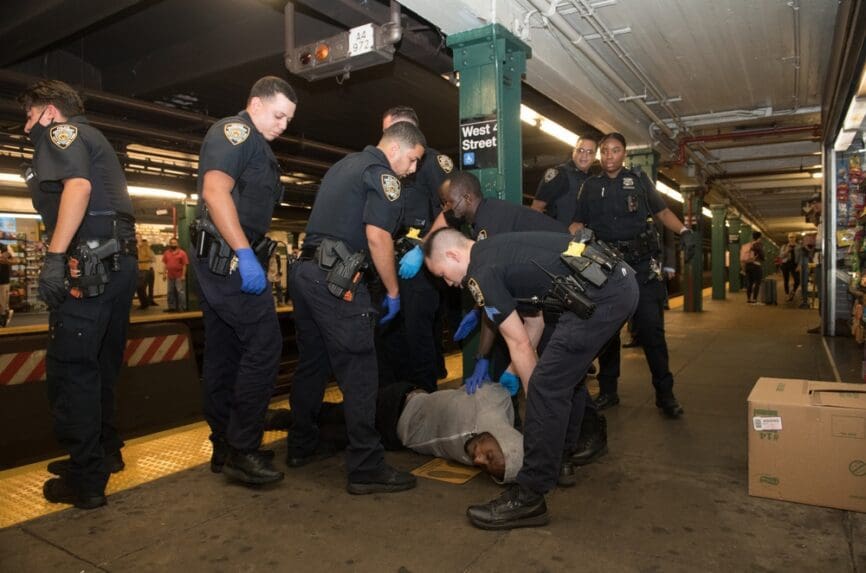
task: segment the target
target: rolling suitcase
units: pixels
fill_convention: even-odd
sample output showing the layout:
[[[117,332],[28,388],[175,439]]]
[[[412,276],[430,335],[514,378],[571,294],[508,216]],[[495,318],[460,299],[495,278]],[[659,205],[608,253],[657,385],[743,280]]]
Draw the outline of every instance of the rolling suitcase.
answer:
[[[777,305],[777,294],[776,279],[764,278],[760,286],[759,295],[759,301],[766,305]]]

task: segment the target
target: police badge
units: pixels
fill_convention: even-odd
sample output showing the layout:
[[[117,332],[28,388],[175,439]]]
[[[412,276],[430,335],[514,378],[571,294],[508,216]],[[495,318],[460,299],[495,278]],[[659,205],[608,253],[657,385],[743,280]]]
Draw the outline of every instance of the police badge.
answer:
[[[250,129],[249,126],[241,122],[231,122],[224,125],[224,135],[231,144],[235,146],[244,142],[248,137],[250,133]]]
[[[623,180],[623,187],[631,189],[635,186],[633,178],[629,177],[624,177]]]
[[[451,159],[447,155],[441,154],[437,156],[437,160],[442,170],[446,173],[451,173],[453,169],[453,163]]]
[[[398,199],[401,193],[401,185],[399,179],[395,176],[384,172],[381,176],[381,184],[385,195],[388,200],[392,202]]]
[[[558,170],[554,168],[550,168],[545,171],[543,178],[545,184],[555,178],[558,174]]]
[[[480,306],[484,306],[485,302],[483,294],[480,287],[474,278],[469,278],[467,283],[467,287],[474,299],[476,303]]]
[[[65,150],[73,143],[77,136],[78,130],[75,126],[68,124],[61,124],[52,128],[49,133],[51,141],[59,148]]]

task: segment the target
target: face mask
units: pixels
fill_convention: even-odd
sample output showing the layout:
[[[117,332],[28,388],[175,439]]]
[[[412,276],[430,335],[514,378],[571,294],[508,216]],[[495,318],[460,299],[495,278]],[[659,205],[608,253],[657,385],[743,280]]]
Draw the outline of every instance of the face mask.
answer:
[[[447,210],[442,212],[448,226],[454,228],[458,229],[463,226],[465,222],[465,218],[456,216],[452,210]]]
[[[40,124],[40,122],[47,108],[42,110],[42,112],[32,127],[28,135],[29,138],[32,143],[35,144],[40,140],[50,126],[44,126]]]
[[[170,244],[169,249],[173,251],[177,249],[177,246],[175,245],[171,245]]]

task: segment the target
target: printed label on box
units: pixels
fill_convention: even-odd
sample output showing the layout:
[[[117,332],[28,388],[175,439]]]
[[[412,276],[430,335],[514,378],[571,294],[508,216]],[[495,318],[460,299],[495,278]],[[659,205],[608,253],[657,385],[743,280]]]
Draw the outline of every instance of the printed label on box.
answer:
[[[782,418],[777,416],[773,417],[767,417],[755,416],[753,419],[753,426],[756,431],[778,431],[782,430]]]

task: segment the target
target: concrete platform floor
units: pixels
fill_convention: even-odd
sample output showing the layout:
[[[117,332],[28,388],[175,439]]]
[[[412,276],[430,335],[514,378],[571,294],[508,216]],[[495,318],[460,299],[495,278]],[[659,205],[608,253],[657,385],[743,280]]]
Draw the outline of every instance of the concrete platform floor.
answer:
[[[501,488],[482,475],[461,486],[420,479],[417,489],[397,494],[355,497],[347,494],[340,458],[288,472],[282,484],[256,490],[230,484],[203,465],[111,496],[108,507],[89,512],[70,509],[0,530],[0,571],[293,571],[431,572],[698,571],[866,572],[866,515],[747,496],[747,438],[746,397],[758,376],[834,380],[834,369],[820,336],[805,333],[818,322],[817,311],[786,307],[747,306],[742,296],[718,302],[705,299],[705,313],[687,314],[676,310],[667,314],[668,338],[677,393],[687,413],[679,421],[664,420],[656,410],[641,349],[623,350],[622,404],[609,411],[610,454],[580,471],[578,487],[556,491],[547,497],[552,519],[548,527],[491,533],[471,527],[463,514],[467,505],[495,497]],[[858,358],[863,355],[851,338],[831,341],[845,359],[836,368],[844,380],[860,381]],[[421,466],[428,458],[403,451],[387,455],[390,462],[406,470]],[[277,447],[278,465],[283,468],[284,444]]]

